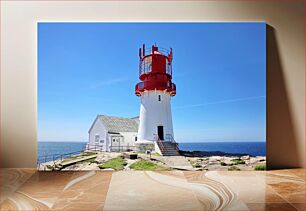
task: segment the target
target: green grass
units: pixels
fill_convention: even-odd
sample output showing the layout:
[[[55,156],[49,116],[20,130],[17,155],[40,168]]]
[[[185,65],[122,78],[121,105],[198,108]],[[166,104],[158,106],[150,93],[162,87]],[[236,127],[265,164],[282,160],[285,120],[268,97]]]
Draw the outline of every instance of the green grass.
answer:
[[[77,162],[80,163],[99,163],[96,161],[96,157],[93,158],[91,158],[83,161]]]
[[[155,156],[161,156],[161,155],[157,153],[153,153],[150,155]]]
[[[118,156],[120,157],[114,158],[98,166],[100,169],[104,169],[109,168],[116,170],[123,170],[125,165],[127,164],[125,160],[122,156]]]
[[[95,155],[98,153],[94,152],[85,152],[87,153],[83,153],[75,155],[65,158],[64,158],[62,162],[67,162],[75,159],[82,158],[93,155]]]
[[[245,161],[240,159],[234,159],[230,161],[232,162],[228,164],[223,161],[220,162],[220,165],[223,166],[230,166],[242,164],[245,164]],[[233,168],[234,170],[234,167]]]
[[[87,156],[89,156],[97,154],[97,152],[86,152],[82,155]]]
[[[80,155],[69,156],[71,157],[64,158],[62,162],[67,162],[72,160],[77,159],[81,157],[83,157],[83,156],[79,154]]]
[[[232,166],[237,164],[232,163],[228,164],[222,161],[220,163],[221,166]]]
[[[145,160],[141,160],[139,161],[138,161],[129,166],[131,169],[138,170],[157,171],[168,170],[167,168],[154,163],[150,161]]]
[[[240,169],[236,166],[232,166],[228,168],[228,171],[240,171]]]
[[[245,161],[240,159],[234,159],[230,161],[233,162],[234,165],[243,164],[245,164]]]
[[[265,171],[266,169],[266,165],[264,164],[260,164],[256,165],[254,169],[257,171]]]
[[[50,165],[46,165],[47,169],[52,169],[53,171],[54,167],[55,166]]]
[[[151,153],[152,156],[162,156],[160,154],[156,153]],[[134,154],[144,154],[149,156],[149,154],[147,154],[144,152],[137,152]]]
[[[192,168],[199,168],[203,166],[199,163],[195,163],[191,165],[194,167]]]
[[[92,158],[91,158],[87,160],[85,160],[85,162],[94,163],[99,163],[96,161],[96,157]]]

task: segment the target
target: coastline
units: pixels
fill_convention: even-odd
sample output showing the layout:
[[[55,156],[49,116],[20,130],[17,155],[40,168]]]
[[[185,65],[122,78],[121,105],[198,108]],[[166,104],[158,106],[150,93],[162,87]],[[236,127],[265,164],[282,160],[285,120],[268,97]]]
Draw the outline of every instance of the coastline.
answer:
[[[111,171],[116,170],[131,171],[136,170],[129,167],[136,162],[144,162],[151,163],[162,168],[157,169],[170,170],[203,171],[209,171],[213,170],[222,171],[242,171],[265,170],[266,160],[266,156],[252,156],[244,154],[232,154],[220,152],[192,151],[194,152],[179,151],[183,154],[179,156],[162,156],[155,154],[147,154],[135,152],[128,153],[114,152],[102,152],[84,151],[83,153],[62,159],[42,163],[38,165],[38,170],[43,171],[71,171],[94,170]],[[100,167],[120,157],[123,163],[122,169],[117,169],[111,166],[107,168]],[[137,155],[136,158],[131,158],[130,154]],[[202,156],[192,156],[197,154]],[[135,169],[138,170],[147,170],[145,169]],[[187,156],[185,156],[187,152]]]
[[[224,141],[212,141],[210,142],[179,142],[179,147],[181,151],[191,151],[195,152],[199,151],[212,152],[222,152],[230,154],[241,154],[245,155],[245,154],[253,156],[265,156],[266,152],[265,150],[266,146],[265,145],[265,141],[239,141],[234,142]],[[85,148],[87,142],[75,141],[71,142],[65,141],[50,141],[46,142],[38,141],[38,153],[39,163],[43,163],[47,161],[52,161],[52,155],[68,154],[74,152],[79,152]],[[214,155],[227,155],[220,153],[218,154],[207,154],[207,156]],[[199,154],[193,156],[197,156],[201,157],[203,155]],[[49,156],[49,158],[45,159],[45,156]]]

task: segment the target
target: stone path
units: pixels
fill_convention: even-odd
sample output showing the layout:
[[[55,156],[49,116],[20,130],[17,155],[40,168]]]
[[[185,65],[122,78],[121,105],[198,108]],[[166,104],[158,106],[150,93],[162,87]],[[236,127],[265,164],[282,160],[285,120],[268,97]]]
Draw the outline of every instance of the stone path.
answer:
[[[194,170],[194,169],[188,160],[183,156],[152,156],[152,158],[153,158],[164,163],[168,166],[174,169],[183,170]]]

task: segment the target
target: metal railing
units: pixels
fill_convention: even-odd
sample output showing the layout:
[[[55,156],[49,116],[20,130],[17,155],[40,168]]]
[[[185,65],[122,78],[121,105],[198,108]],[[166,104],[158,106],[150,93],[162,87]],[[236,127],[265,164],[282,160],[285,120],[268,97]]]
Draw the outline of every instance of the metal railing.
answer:
[[[70,152],[71,153],[56,154],[44,155],[40,157],[38,157],[37,162],[39,163],[43,163],[44,161],[44,163],[52,161],[52,162],[65,159],[65,158],[70,157],[73,155],[75,155],[79,154],[83,152],[83,150],[78,150],[80,151]]]
[[[154,138],[156,142],[157,143],[159,148],[160,148],[161,152],[164,152],[164,146],[163,142],[156,133],[155,135],[154,133],[155,138]]]
[[[170,142],[170,143],[174,144],[174,145],[177,151],[178,149],[179,151],[178,143],[176,142],[171,134],[166,134],[165,139],[166,142]]]
[[[79,155],[85,152],[86,150],[89,151],[99,152],[106,151],[106,148],[101,145],[95,144],[87,144],[80,150],[76,151],[67,153],[57,154],[53,154],[45,155],[38,157],[37,162],[37,169],[40,169],[41,164],[49,162],[52,162],[54,166],[58,163],[63,161],[66,158],[68,158],[74,155]],[[110,151],[113,152],[136,151],[136,146],[124,145],[120,146],[110,146]]]
[[[159,54],[164,56],[167,57],[166,68],[165,66],[166,74],[172,75],[172,67],[171,62],[172,64],[172,58],[173,54],[172,53],[172,49],[169,50],[163,47],[152,46],[152,47],[147,48],[144,46],[140,49],[139,56],[140,54],[139,72],[139,76],[149,73],[152,71],[152,57],[147,55],[153,54],[157,54],[155,51]]]
[[[111,152],[125,152],[134,151],[136,150],[136,146],[131,146],[127,145],[125,146],[111,146],[109,147]]]
[[[158,50],[157,51],[161,54],[166,56],[170,54],[170,50],[166,48],[158,46]],[[144,55],[147,55],[152,53],[152,47],[150,46],[151,47],[146,47],[144,50]]]
[[[109,151],[112,152],[118,152],[131,151],[135,151],[136,147],[135,146],[127,145],[120,145],[116,146],[109,146]],[[86,145],[86,150],[97,151],[107,151],[106,147],[101,145],[89,144]]]
[[[53,162],[54,164],[58,161],[62,161],[66,158],[68,158],[74,155],[78,155],[85,152],[85,150],[98,151],[103,151],[103,150],[102,146],[98,145],[87,144],[80,150],[76,151],[67,153],[57,154],[51,154],[40,156],[38,157],[37,161],[37,165],[40,166],[40,164],[49,162]]]
[[[54,154],[45,155],[38,157],[37,162],[37,169],[40,169],[41,164],[45,163],[52,162],[54,166],[55,166],[57,162],[61,162],[66,158],[68,158],[74,155],[78,155],[84,152],[84,147],[82,150],[71,152],[70,153]]]
[[[179,150],[178,143],[176,142],[171,134],[166,134],[164,140],[161,140],[158,135],[159,134],[154,134],[154,138],[160,148],[161,151],[163,152],[165,148],[164,144],[165,142],[169,142],[173,144],[176,150]]]
[[[85,150],[96,151],[105,151],[104,147],[102,145],[94,144],[88,144],[85,146]]]
[[[152,70],[152,61],[145,61],[149,58],[147,56],[144,60],[140,60],[139,67],[139,76],[143,75],[144,74],[150,73]],[[167,74],[171,76],[172,76],[172,67],[171,63],[168,63],[167,61],[166,65],[165,70],[166,68],[166,74]]]

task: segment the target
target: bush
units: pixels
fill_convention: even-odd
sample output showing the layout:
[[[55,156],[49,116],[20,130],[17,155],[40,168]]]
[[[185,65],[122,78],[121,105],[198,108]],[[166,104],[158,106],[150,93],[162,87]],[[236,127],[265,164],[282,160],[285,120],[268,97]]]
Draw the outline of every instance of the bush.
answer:
[[[118,156],[120,157],[114,158],[98,166],[100,169],[104,169],[109,168],[116,170],[123,170],[125,165],[127,165],[127,164],[123,157],[122,156]]]
[[[265,171],[266,169],[266,165],[264,164],[260,164],[256,165],[254,169],[257,171]]]

